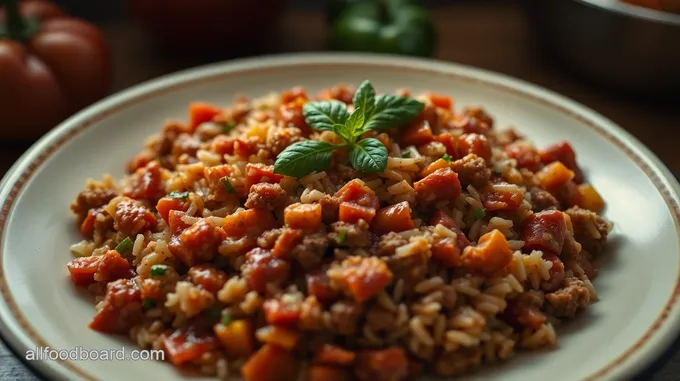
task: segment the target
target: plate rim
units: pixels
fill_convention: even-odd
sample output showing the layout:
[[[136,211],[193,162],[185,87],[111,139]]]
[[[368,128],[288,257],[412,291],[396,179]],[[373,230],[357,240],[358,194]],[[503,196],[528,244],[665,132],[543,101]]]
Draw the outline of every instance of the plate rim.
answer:
[[[13,353],[18,354],[36,346],[46,346],[45,342],[19,309],[10,291],[4,275],[4,233],[14,201],[38,168],[66,143],[99,121],[119,112],[141,100],[157,97],[180,88],[195,86],[209,80],[247,73],[251,75],[263,71],[280,70],[287,67],[314,66],[348,66],[387,67],[408,71],[447,76],[508,92],[552,108],[586,125],[611,142],[645,172],[663,198],[672,216],[676,232],[676,238],[680,240],[680,184],[667,166],[640,141],[615,123],[588,107],[544,87],[507,75],[465,65],[438,60],[378,54],[330,53],[291,53],[244,58],[195,67],[149,80],[107,97],[64,121],[32,145],[13,165],[0,182],[0,297],[0,335]],[[633,345],[621,352],[605,366],[583,380],[620,379],[631,373],[637,374],[659,357],[670,345],[680,332],[680,266],[671,295],[660,314]],[[42,375],[62,379],[101,380],[78,367],[76,361],[33,361],[28,366]]]

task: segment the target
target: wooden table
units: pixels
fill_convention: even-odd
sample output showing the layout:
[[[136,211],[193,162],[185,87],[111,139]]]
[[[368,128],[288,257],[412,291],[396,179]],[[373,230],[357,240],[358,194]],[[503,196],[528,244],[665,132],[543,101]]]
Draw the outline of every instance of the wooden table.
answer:
[[[441,40],[437,58],[500,72],[532,82],[563,94],[598,111],[629,131],[655,152],[676,174],[680,172],[680,157],[677,153],[675,128],[680,128],[680,107],[672,102],[664,104],[645,102],[641,100],[626,99],[599,89],[568,74],[562,69],[545,60],[534,48],[529,29],[525,22],[520,3],[478,0],[433,8],[433,15],[440,30]],[[159,53],[148,39],[135,27],[124,21],[112,20],[99,23],[110,41],[115,57],[115,82],[113,91],[117,91],[154,77],[206,62],[206,60],[170,58]],[[314,12],[291,12],[285,16],[276,32],[263,50],[269,53],[323,50],[326,31],[322,15]],[[659,381],[680,380],[680,344],[676,344],[667,354],[636,379]],[[0,345],[0,379],[23,381],[36,379],[31,372],[4,347]],[[30,143],[16,144],[0,143],[0,173],[4,173]]]

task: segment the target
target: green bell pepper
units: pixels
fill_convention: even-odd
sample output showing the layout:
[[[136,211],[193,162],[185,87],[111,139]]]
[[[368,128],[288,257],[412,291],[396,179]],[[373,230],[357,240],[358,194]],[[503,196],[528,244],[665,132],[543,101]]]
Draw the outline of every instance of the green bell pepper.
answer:
[[[408,0],[331,0],[328,17],[332,22],[332,28],[330,36],[330,45],[333,50],[348,51],[387,53],[420,56],[431,56],[434,52],[436,45],[436,32],[433,24],[426,9]]]

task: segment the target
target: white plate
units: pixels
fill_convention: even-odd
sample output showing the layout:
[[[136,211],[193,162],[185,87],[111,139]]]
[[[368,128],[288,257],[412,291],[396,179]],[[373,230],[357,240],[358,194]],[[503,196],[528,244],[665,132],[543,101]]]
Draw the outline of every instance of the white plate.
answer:
[[[564,138],[572,142],[585,173],[609,204],[605,215],[616,224],[595,285],[602,299],[587,312],[559,329],[559,347],[553,351],[520,356],[502,365],[476,374],[469,379],[520,380],[576,380],[608,380],[628,378],[648,364],[672,341],[678,331],[680,312],[678,301],[680,260],[678,224],[678,183],[660,161],[636,140],[604,117],[566,98],[512,78],[446,63],[385,56],[309,54],[243,60],[200,68],[147,83],[110,98],[73,117],[40,140],[6,178],[0,196],[3,206],[0,215],[0,278],[2,335],[20,355],[37,346],[64,349],[82,348],[93,349],[133,347],[128,341],[96,333],[85,327],[95,312],[89,301],[79,296],[69,282],[65,265],[70,258],[69,245],[80,239],[68,207],[88,177],[98,178],[104,172],[122,175],[125,160],[141,149],[144,138],[157,131],[167,118],[185,118],[188,103],[197,99],[227,105],[237,93],[255,96],[302,85],[313,91],[341,82],[355,83],[369,78],[381,92],[406,87],[416,91],[431,90],[455,95],[457,105],[481,104],[497,119],[499,125],[513,125],[541,146]],[[183,378],[171,365],[149,361],[37,361],[31,364],[42,374],[52,379],[87,380],[153,379],[176,380]]]

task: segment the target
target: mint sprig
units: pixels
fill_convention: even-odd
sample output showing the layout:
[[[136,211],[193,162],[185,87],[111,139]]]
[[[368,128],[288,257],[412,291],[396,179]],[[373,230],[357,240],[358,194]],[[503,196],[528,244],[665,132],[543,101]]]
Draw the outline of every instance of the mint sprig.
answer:
[[[321,131],[332,131],[342,139],[345,143],[335,145],[319,141],[309,140],[295,143],[289,146],[277,156],[273,173],[299,178],[313,172],[326,170],[330,164],[333,151],[342,148],[348,148],[350,152],[349,159],[351,165],[356,169],[363,172],[383,172],[387,166],[388,151],[381,142],[375,138],[359,139],[362,134],[368,131],[400,127],[421,113],[425,104],[411,98],[384,94],[376,96],[375,90],[369,81],[363,81],[353,96],[354,111],[350,114],[345,104],[336,100],[317,102],[310,102],[304,105],[303,112],[306,122],[311,128]]]

